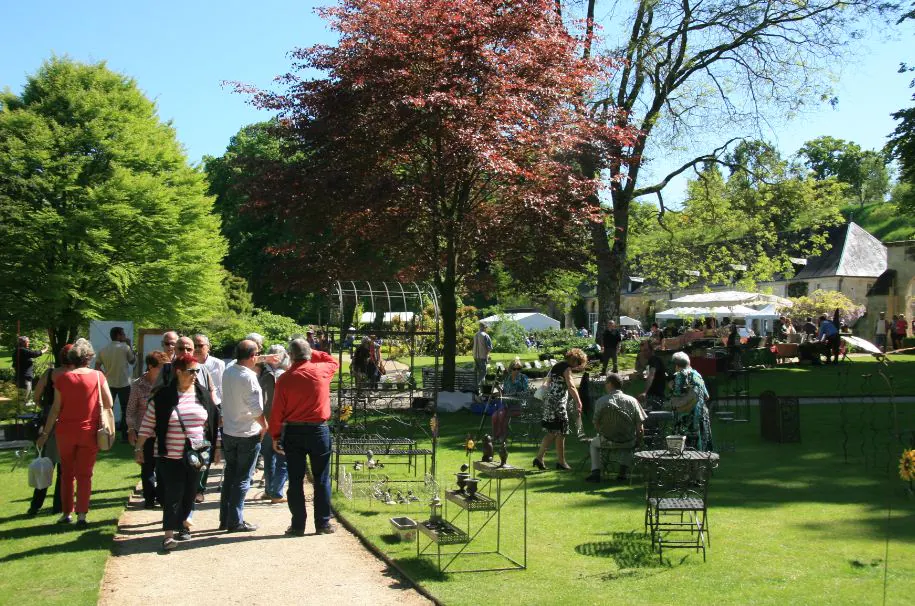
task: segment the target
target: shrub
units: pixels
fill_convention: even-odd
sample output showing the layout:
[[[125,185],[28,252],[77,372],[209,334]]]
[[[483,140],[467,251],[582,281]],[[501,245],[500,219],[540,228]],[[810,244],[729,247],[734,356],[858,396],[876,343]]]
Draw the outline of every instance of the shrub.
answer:
[[[492,325],[491,332],[493,340],[493,351],[501,353],[513,353],[526,352],[528,349],[526,342],[526,331],[519,322],[507,319],[503,317],[499,321]]]
[[[13,368],[0,368],[0,381],[9,381],[11,382],[15,380],[15,374]]]
[[[640,352],[641,344],[641,339],[627,339],[622,342],[621,347],[621,353],[633,354],[637,354]]]
[[[547,330],[533,331],[530,333],[533,339],[538,342],[541,350],[552,353],[559,354],[552,356],[560,359],[569,349],[576,348],[581,348],[587,353],[596,347],[599,352],[599,347],[592,338],[580,337],[574,329],[549,329]]]

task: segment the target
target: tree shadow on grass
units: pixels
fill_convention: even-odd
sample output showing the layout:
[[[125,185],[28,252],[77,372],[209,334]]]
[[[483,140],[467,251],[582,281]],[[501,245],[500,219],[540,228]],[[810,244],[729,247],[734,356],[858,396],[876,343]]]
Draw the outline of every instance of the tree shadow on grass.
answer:
[[[656,551],[652,547],[650,539],[641,532],[632,531],[628,532],[615,532],[610,535],[608,540],[583,543],[575,547],[576,553],[584,556],[613,559],[618,569],[599,574],[601,580],[608,581],[621,578],[642,577],[655,575],[671,569],[671,562],[668,558],[661,562]],[[682,564],[686,557],[678,562]]]
[[[42,557],[50,554],[63,553],[75,553],[109,548],[114,537],[113,533],[97,529],[81,532],[71,541],[54,545],[45,545],[37,548],[19,552],[10,553],[0,559],[0,564],[25,559],[34,556]],[[67,532],[75,533],[72,527],[59,526],[61,527],[34,527],[15,530],[24,531],[30,530],[41,531],[40,534],[47,534],[52,531],[56,534]],[[23,536],[32,536],[40,532],[34,532]],[[15,537],[8,538],[22,538],[22,536]]]
[[[430,557],[412,557],[395,560],[400,567],[408,574],[411,579],[418,581],[424,580],[443,581],[449,578],[449,574],[439,572],[434,560],[434,554]],[[443,563],[447,562],[445,555],[443,553]]]

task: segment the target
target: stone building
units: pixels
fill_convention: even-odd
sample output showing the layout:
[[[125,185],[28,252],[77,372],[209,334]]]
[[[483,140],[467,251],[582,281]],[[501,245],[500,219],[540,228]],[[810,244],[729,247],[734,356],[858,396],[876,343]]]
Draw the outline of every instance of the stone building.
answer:
[[[875,323],[880,311],[884,311],[888,321],[894,315],[903,314],[906,318],[909,329],[908,335],[912,337],[911,324],[915,316],[915,240],[907,240],[887,243],[887,268],[878,278],[867,293],[867,315],[858,323],[861,327],[860,334],[869,338],[874,334]]]
[[[793,271],[777,276],[773,280],[757,283],[757,291],[785,297],[793,297],[806,295],[818,289],[840,291],[859,305],[868,305],[870,291],[887,270],[887,247],[877,238],[852,221],[829,229],[827,235],[828,247],[823,254],[805,259],[793,259]],[[649,276],[629,276],[622,289],[620,313],[649,323],[656,313],[670,307],[669,300],[705,291],[735,290],[733,283],[709,285],[701,282],[697,271],[696,282],[692,287],[673,290],[663,290],[654,285]],[[589,326],[597,317],[598,303],[593,290],[584,296],[585,311],[589,313]]]

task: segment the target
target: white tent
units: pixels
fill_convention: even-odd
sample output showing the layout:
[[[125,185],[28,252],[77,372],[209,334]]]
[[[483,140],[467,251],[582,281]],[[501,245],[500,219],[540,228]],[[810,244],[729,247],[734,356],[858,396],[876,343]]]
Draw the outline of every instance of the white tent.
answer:
[[[402,322],[406,323],[412,321],[414,317],[414,312],[384,312],[383,317],[383,323],[390,324],[394,318],[398,318]],[[374,323],[376,315],[375,312],[364,312],[360,317],[360,322],[363,324],[369,324]]]
[[[676,307],[658,313],[654,316],[659,320],[676,319],[704,317],[711,315],[711,311],[709,308],[701,307]]]
[[[509,313],[502,315],[492,315],[481,320],[482,323],[489,325],[494,324],[504,319],[516,321],[526,330],[530,331],[535,330],[556,329],[560,329],[560,322],[544,314],[536,312],[526,312],[522,313]]]
[[[738,318],[747,317],[751,314],[756,313],[754,309],[740,305],[734,305],[732,306],[702,307],[677,307],[657,313],[655,317],[662,320],[670,319],[697,318],[713,317],[717,319],[726,318]]]
[[[670,303],[689,305],[722,305],[726,306],[739,305],[766,305],[773,304],[779,307],[790,307],[794,305],[789,299],[768,294],[739,291],[720,291],[694,294],[672,299]]]
[[[622,326],[630,326],[641,327],[641,322],[635,319],[628,316],[622,315],[624,316],[620,316],[619,323]]]
[[[760,310],[753,310],[753,313],[746,314],[746,319],[753,319],[774,320],[782,316],[776,311],[775,305],[769,305]]]

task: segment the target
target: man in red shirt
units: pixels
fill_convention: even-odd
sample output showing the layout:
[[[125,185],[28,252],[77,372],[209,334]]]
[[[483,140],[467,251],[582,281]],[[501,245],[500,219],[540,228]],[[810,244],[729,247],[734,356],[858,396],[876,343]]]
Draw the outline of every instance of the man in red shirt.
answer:
[[[293,361],[292,366],[277,379],[269,424],[275,451],[286,456],[289,481],[287,496],[292,520],[286,536],[303,536],[305,531],[306,511],[303,485],[305,477],[305,461],[308,456],[314,479],[314,514],[317,534],[329,534],[335,531],[330,522],[331,514],[330,504],[331,494],[330,472],[331,448],[330,432],[326,423],[330,416],[330,383],[340,364],[331,355],[320,351],[313,351],[305,339],[298,338],[290,342],[288,352]]]

